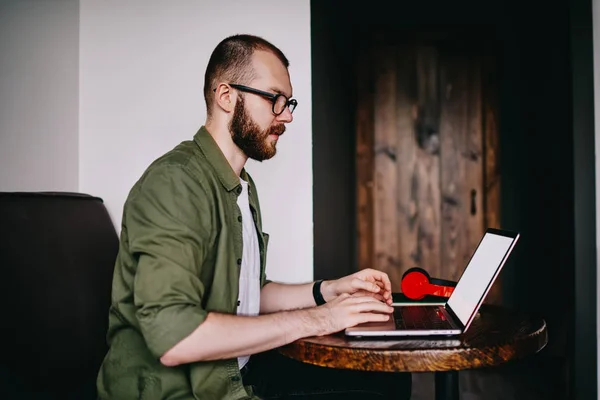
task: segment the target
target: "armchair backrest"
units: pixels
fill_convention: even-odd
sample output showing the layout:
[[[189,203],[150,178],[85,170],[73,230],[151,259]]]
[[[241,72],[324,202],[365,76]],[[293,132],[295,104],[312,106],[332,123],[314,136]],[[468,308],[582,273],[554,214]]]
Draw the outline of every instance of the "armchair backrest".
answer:
[[[0,324],[1,334],[0,353],[0,398],[96,399],[95,382],[98,369],[107,349],[106,336],[113,270],[118,248],[118,237],[102,199],[84,194],[70,193],[0,193]]]

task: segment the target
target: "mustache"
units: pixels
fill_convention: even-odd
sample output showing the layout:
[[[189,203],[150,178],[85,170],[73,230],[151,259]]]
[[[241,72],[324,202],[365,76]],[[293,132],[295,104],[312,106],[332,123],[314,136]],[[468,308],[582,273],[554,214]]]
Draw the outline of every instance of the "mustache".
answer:
[[[281,124],[282,125],[278,125],[270,127],[267,132],[267,136],[273,134],[279,136],[281,136],[286,130],[286,129],[285,125]]]

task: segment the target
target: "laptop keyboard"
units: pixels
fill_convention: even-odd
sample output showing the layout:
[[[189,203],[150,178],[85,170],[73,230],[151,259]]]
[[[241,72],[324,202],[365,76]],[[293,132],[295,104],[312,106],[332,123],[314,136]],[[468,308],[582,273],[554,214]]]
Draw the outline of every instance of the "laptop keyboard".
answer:
[[[438,307],[420,306],[409,306],[405,307],[397,307],[394,312],[395,325],[397,329],[408,329],[412,330],[427,329],[452,329],[451,325],[445,318],[443,314]]]

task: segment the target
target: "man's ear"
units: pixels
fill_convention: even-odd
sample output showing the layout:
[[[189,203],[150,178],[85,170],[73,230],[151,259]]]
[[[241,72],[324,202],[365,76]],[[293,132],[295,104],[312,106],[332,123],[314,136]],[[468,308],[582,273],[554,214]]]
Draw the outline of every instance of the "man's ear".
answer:
[[[217,84],[215,91],[215,101],[220,108],[229,113],[233,111],[234,109],[236,97],[234,92],[230,86],[224,83]]]

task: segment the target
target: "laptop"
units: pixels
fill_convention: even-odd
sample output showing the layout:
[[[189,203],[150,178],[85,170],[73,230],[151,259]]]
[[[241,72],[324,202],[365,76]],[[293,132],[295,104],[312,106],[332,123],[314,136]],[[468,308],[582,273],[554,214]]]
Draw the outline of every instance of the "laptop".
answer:
[[[394,310],[388,321],[363,323],[346,329],[344,335],[352,337],[377,336],[381,337],[386,336],[400,337],[405,336],[449,336],[462,334],[468,329],[496,278],[499,274],[520,236],[518,232],[489,228],[488,227],[463,272],[452,294],[444,304],[424,305],[414,305],[410,306],[392,303]]]

